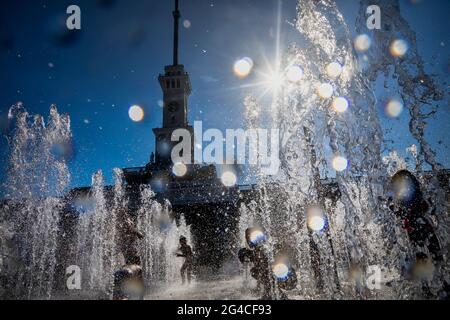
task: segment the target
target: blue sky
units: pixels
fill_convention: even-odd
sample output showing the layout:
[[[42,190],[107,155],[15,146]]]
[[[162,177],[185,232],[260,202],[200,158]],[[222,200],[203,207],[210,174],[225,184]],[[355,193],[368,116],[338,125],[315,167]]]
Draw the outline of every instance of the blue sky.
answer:
[[[51,104],[57,104],[59,111],[70,113],[76,153],[70,164],[73,186],[90,185],[92,172],[102,169],[110,182],[113,168],[141,166],[146,164],[154,147],[152,128],[161,126],[162,110],[157,102],[163,98],[157,79],[165,65],[171,64],[172,26],[172,1],[150,0],[97,0],[68,1],[6,0],[1,2],[0,19],[0,117],[5,118],[9,107],[18,101],[22,101],[30,113],[47,115]],[[247,56],[252,57],[256,64],[263,63],[263,56],[275,57],[275,33],[278,2],[273,0],[181,0],[182,20],[188,19],[191,24],[190,28],[181,27],[180,62],[184,64],[191,77],[193,92],[190,100],[189,121],[204,120],[204,127],[223,129],[242,127],[243,98],[247,92],[236,88],[246,82],[233,76],[232,67],[237,59]],[[449,13],[450,3],[444,0],[424,1],[414,5],[405,0],[402,3],[402,12],[418,35],[419,49],[426,62],[427,70],[438,78],[448,92],[450,64]],[[450,168],[449,150],[450,114],[447,95],[436,116],[430,123],[427,138],[438,153],[438,160]],[[414,142],[409,135],[407,125],[408,120],[406,114],[397,120],[382,118],[387,139],[396,141],[390,146],[402,150]],[[66,8],[71,4],[78,4],[82,11],[82,30],[76,38],[62,41],[60,21],[64,21]],[[284,45],[298,40],[297,32],[291,25],[295,17],[295,0],[284,0],[282,8],[282,41]],[[359,7],[357,1],[337,1],[352,27]],[[144,122],[134,123],[128,118],[128,108],[134,104],[140,104],[145,110],[146,116]],[[3,137],[0,143],[0,177],[4,180],[8,153],[6,141]]]

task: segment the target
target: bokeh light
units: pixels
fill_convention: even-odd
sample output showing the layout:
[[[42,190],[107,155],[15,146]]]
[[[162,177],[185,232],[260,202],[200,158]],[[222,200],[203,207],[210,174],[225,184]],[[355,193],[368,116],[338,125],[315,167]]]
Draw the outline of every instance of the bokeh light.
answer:
[[[338,78],[342,73],[342,66],[337,62],[332,62],[326,67],[326,71],[329,77],[333,79]]]
[[[341,156],[335,156],[332,161],[332,165],[334,169],[335,170],[339,172],[345,171],[348,167],[348,161],[345,157]]]
[[[308,224],[309,228],[315,231],[321,231],[325,226],[325,219],[322,217],[318,216],[314,216],[308,219]]]
[[[191,21],[186,19],[186,20],[183,21],[183,24],[184,28],[189,29],[191,26]]]
[[[123,282],[122,286],[122,290],[124,295],[131,298],[132,300],[135,299],[140,299],[138,298],[144,295],[145,288],[141,282],[134,279],[128,279]]]
[[[319,232],[325,229],[327,223],[326,221],[326,217],[322,209],[318,206],[312,206],[307,209],[307,225],[310,230],[317,232]]]
[[[161,154],[164,155],[169,155],[172,150],[170,144],[169,144],[166,142],[162,142],[159,149]]]
[[[341,113],[348,111],[349,103],[346,98],[342,97],[337,97],[339,98],[334,99],[332,105],[333,108],[336,112]]]
[[[230,171],[226,171],[222,174],[221,178],[222,184],[227,187],[231,187],[235,186],[237,182],[237,178],[236,174]]]
[[[363,277],[364,273],[362,268],[360,265],[356,264],[351,264],[349,268],[348,276],[350,281],[355,282],[360,285],[363,280]]]
[[[129,116],[131,120],[135,122],[139,122],[143,120],[145,115],[144,111],[141,107],[137,105],[134,105],[130,107],[129,112]]]
[[[56,158],[54,159],[63,160],[67,162],[70,161],[73,157],[75,153],[74,146],[72,142],[70,141],[66,141],[62,140],[60,141],[56,141],[50,146],[50,150],[51,154]]]
[[[253,68],[254,64],[252,59],[247,57],[244,58],[239,60],[235,62],[234,67],[234,72],[238,77],[243,78],[248,76],[251,72]]]
[[[250,233],[249,238],[250,242],[254,245],[257,245],[265,241],[266,239],[266,237],[263,231],[261,230],[255,230]]]
[[[393,41],[390,47],[390,52],[392,56],[397,57],[401,57],[405,55],[407,53],[408,49],[408,45],[406,41],[399,39]]]
[[[183,163],[179,162],[174,164],[172,170],[173,174],[177,176],[178,177],[182,177],[186,175],[187,171],[187,166]]]
[[[289,67],[286,73],[286,77],[288,80],[289,81],[294,82],[298,82],[302,79],[303,75],[303,70],[299,66],[295,65]]]
[[[364,52],[370,49],[371,45],[371,40],[369,36],[365,34],[362,34],[357,36],[354,42],[355,49],[360,52]]]
[[[396,199],[402,202],[407,203],[413,200],[416,195],[416,188],[414,183],[410,176],[401,173],[397,173],[393,179],[392,184],[394,195]]]
[[[435,267],[432,262],[428,257],[419,257],[413,266],[411,271],[412,273],[413,278],[418,281],[422,281],[427,282],[432,280],[434,276],[435,271]]]
[[[323,83],[318,86],[317,91],[318,96],[322,98],[323,99],[327,99],[332,97],[334,90],[332,85],[328,83]]]
[[[385,109],[386,113],[389,117],[395,118],[400,116],[403,110],[403,106],[402,102],[396,99],[391,99],[387,104]]]
[[[286,264],[282,263],[278,263],[273,266],[273,272],[276,277],[281,280],[288,278],[290,269],[289,268]]]

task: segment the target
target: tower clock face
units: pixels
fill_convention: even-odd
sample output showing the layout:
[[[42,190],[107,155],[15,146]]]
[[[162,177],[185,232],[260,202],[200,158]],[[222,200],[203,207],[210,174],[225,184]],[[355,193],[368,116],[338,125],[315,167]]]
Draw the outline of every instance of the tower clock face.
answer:
[[[179,106],[179,104],[175,102],[171,102],[168,107],[168,110],[171,112],[176,112],[178,110]]]

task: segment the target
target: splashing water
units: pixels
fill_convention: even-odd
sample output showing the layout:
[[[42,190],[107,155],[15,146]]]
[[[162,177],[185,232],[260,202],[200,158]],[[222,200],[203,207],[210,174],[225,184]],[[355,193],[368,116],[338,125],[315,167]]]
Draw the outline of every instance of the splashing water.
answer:
[[[78,218],[77,235],[77,263],[83,271],[83,279],[86,279],[87,288],[83,288],[95,295],[109,297],[112,292],[113,278],[114,272],[119,267],[119,263],[117,251],[117,217],[120,210],[124,210],[124,203],[125,199],[120,171],[116,171],[115,178],[116,182],[114,188],[112,206],[108,208],[105,192],[103,173],[100,171],[93,175],[92,189],[84,201],[89,204],[85,210],[81,212]]]
[[[156,286],[166,287],[181,282],[180,270],[184,259],[175,257],[179,247],[179,240],[181,236],[187,237],[188,243],[191,243],[191,234],[190,229],[187,225],[183,215],[178,222],[171,218],[171,205],[166,201],[163,206],[154,199],[155,193],[151,190],[150,186],[141,187],[141,204],[138,217],[138,229],[144,235],[144,239],[140,245],[140,252],[146,285],[149,289]]]
[[[448,257],[450,244],[450,237],[447,230],[450,223],[449,206],[444,190],[448,184],[448,178],[441,174],[443,167],[436,161],[436,155],[429,142],[425,139],[427,122],[438,110],[439,103],[444,97],[437,81],[427,73],[424,62],[419,53],[416,34],[401,14],[399,1],[389,1],[385,0],[369,1],[363,0],[360,6],[360,17],[370,1],[370,5],[377,5],[383,8],[383,23],[390,26],[389,32],[382,30],[370,33],[375,45],[366,53],[371,65],[365,66],[365,73],[370,81],[375,81],[381,74],[384,78],[386,88],[398,86],[398,90],[403,101],[409,112],[409,129],[412,136],[417,142],[416,150],[414,156],[417,163],[416,168],[417,172],[425,170],[427,165],[435,173],[425,185],[425,191],[436,209],[438,222],[438,232],[441,236],[442,247]],[[393,41],[400,40],[408,44],[408,52],[402,57],[393,56],[386,53]],[[358,18],[356,28],[359,33],[364,27],[365,22]]]
[[[56,153],[56,149],[66,149],[70,146],[72,137],[69,117],[58,113],[56,106],[51,107],[47,124],[41,115],[31,117],[26,111],[23,105],[19,103],[10,109],[8,117],[10,121],[15,122],[15,129],[8,138],[10,146],[10,157],[7,182],[6,187],[8,192],[6,198],[14,199],[39,197],[44,198],[49,196],[56,197],[61,196],[67,187],[70,177],[66,162],[67,158]]]
[[[386,187],[389,174],[383,164],[382,151],[383,135],[376,108],[376,100],[370,79],[366,78],[359,67],[348,27],[341,13],[332,0],[319,1],[305,0],[298,2],[297,28],[303,39],[302,47],[291,45],[283,61],[284,66],[299,65],[304,72],[301,82],[284,84],[275,100],[272,117],[274,126],[281,129],[281,172],[275,177],[259,179],[258,188],[262,191],[256,205],[260,214],[263,225],[267,228],[272,239],[271,247],[295,247],[296,263],[300,278],[299,288],[303,296],[312,297],[394,298],[411,297],[417,286],[400,280],[405,261],[413,254],[406,234],[383,200],[387,193]],[[363,274],[373,266],[379,267],[390,287],[372,291],[360,285],[352,275],[352,270],[362,270]],[[309,206],[317,206],[323,210],[327,227],[321,232],[315,232],[307,227],[306,214]],[[341,172],[334,172],[331,166],[333,159],[338,156],[348,159],[347,169]],[[345,112],[338,112],[332,107],[334,98],[345,97],[349,105]],[[343,66],[339,77],[330,77],[326,67],[333,63]],[[333,94],[330,98],[321,94],[316,89],[324,84],[331,86]],[[329,196],[331,181],[336,181],[339,192],[339,197]],[[241,224],[245,225],[249,219],[248,208],[242,208]],[[248,109],[254,109],[255,103],[250,97],[245,103]],[[256,120],[253,116],[247,121],[252,125]],[[422,143],[422,150],[427,151],[427,145]]]
[[[239,236],[242,240],[247,227],[259,224],[268,235],[267,250],[271,263],[279,250],[288,248],[292,255],[292,264],[299,274],[298,295],[303,298],[413,298],[419,296],[421,289],[417,283],[404,280],[403,271],[406,261],[414,255],[406,234],[385,202],[388,176],[407,165],[396,152],[382,157],[383,135],[377,111],[373,83],[380,74],[392,74],[398,81],[399,93],[410,113],[410,132],[417,141],[417,148],[411,148],[418,172],[427,165],[437,172],[441,169],[429,144],[425,139],[425,120],[436,111],[425,112],[423,106],[441,99],[436,83],[426,73],[415,42],[415,34],[401,16],[398,1],[361,1],[361,18],[369,4],[377,4],[390,13],[385,17],[398,35],[408,43],[409,50],[401,58],[388,56],[392,33],[377,32],[372,35],[372,46],[358,57],[346,23],[334,0],[303,0],[298,2],[297,28],[302,38],[302,45],[291,45],[280,65],[287,67],[294,65],[301,66],[302,78],[281,86],[271,109],[272,125],[281,130],[281,171],[277,176],[267,177],[256,167],[250,168],[249,176],[255,176],[257,182],[252,203],[242,206]],[[17,297],[51,298],[55,290],[56,267],[61,235],[61,213],[67,204],[62,200],[70,179],[67,163],[71,155],[71,133],[69,116],[58,114],[56,107],[52,106],[48,120],[39,115],[31,117],[20,103],[9,110],[9,119],[17,124],[9,139],[11,152],[7,185],[7,197],[11,202],[0,222],[1,244],[0,269],[3,274],[6,255],[15,256],[17,268],[9,268]],[[128,214],[129,201],[121,170],[115,170],[115,186],[105,187],[102,171],[93,175],[92,187],[84,199],[77,199],[84,204],[77,212],[75,243],[75,262],[82,269],[83,289],[98,297],[110,297],[114,271],[122,265],[118,227],[122,216]],[[190,231],[183,216],[173,220],[169,202],[163,205],[157,202],[150,186],[140,188],[140,204],[132,216],[144,238],[138,246],[147,287],[157,285],[170,286],[181,281],[179,273],[183,259],[175,258],[181,234],[191,240]],[[447,257],[450,242],[448,237],[449,211],[441,185],[448,183],[432,176],[425,190],[437,207],[438,232]],[[380,268],[384,277],[382,290],[369,290],[360,277],[374,265]],[[245,100],[247,127],[256,129],[263,109],[253,97]],[[323,214],[323,221],[312,228],[307,215],[312,206]],[[348,160],[345,170],[336,173],[331,164],[336,157]],[[439,271],[441,277],[448,276],[448,260]],[[366,21],[357,21],[357,31],[361,32]],[[337,72],[330,72],[330,65],[343,67]],[[369,64],[362,64],[361,55],[365,55]],[[332,101],[339,101],[345,108],[336,107]]]
[[[74,192],[75,197],[71,200],[65,197],[70,177],[66,162],[70,157],[71,133],[69,116],[59,114],[55,106],[51,106],[49,119],[46,124],[41,116],[30,116],[22,105],[18,104],[10,109],[9,119],[15,122],[15,128],[9,139],[11,151],[8,179],[6,183],[8,203],[2,206],[1,228],[2,240],[0,244],[2,248],[1,265],[2,271],[7,270],[8,283],[5,294],[33,299],[48,298],[63,294],[63,281],[55,283],[57,262],[64,268],[74,264],[81,269],[81,296],[95,298],[111,298],[114,274],[124,263],[122,239],[119,230],[125,219],[137,219],[137,229],[145,236],[138,249],[142,262],[146,284],[149,288],[156,283],[172,284],[179,280],[182,260],[175,257],[180,236],[184,234],[190,242],[191,235],[183,216],[177,224],[171,217],[170,203],[162,205],[153,199],[155,195],[149,186],[143,186],[140,193],[141,201],[135,213],[130,212],[129,194],[124,183],[123,172],[119,169],[114,170],[114,187],[105,186],[103,174],[100,170],[92,176],[92,188]],[[64,213],[66,220],[70,211],[75,215],[75,222],[71,231],[70,223],[61,219]]]
[[[163,240],[162,233],[165,228],[166,220],[162,218],[162,214],[163,210],[161,205],[153,199],[155,195],[149,186],[141,188],[141,204],[138,221],[138,229],[144,236],[144,238],[140,245],[139,250],[141,257],[145,283],[146,287],[152,287],[161,277],[161,271],[158,265],[158,261],[161,254],[162,244]]]
[[[178,226],[176,221],[174,221],[167,232],[165,236],[166,236],[164,243],[165,253],[165,281],[168,285],[182,282],[181,280],[180,270],[183,264],[183,258],[177,258],[176,254],[179,250],[179,241],[181,236],[185,236],[189,244],[191,241],[191,235],[190,231],[185,222],[184,215],[180,219]]]
[[[12,202],[17,204],[12,211],[11,221],[15,244],[18,248],[18,269],[13,277],[17,296],[46,299],[51,297],[54,285],[57,244],[59,233],[60,212],[64,205],[60,198],[66,188],[70,178],[66,163],[66,157],[61,157],[54,153],[55,148],[70,145],[71,139],[70,120],[68,116],[59,114],[55,106],[51,107],[47,122],[39,115],[32,117],[27,113],[22,104],[17,104],[10,109],[9,116],[10,121],[15,122],[15,129],[9,138],[10,148],[10,154],[6,197]]]

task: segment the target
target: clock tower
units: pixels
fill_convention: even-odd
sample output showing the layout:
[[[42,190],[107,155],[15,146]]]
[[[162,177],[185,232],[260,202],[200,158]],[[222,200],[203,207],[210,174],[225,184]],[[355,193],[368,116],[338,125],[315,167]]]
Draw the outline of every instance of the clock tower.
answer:
[[[178,49],[179,27],[179,22],[181,15],[179,9],[179,0],[175,0],[175,11],[173,11],[174,23],[174,39],[173,64],[165,67],[165,74],[159,76],[159,80],[163,93],[163,124],[162,128],[157,128],[153,129],[156,139],[156,153],[155,164],[162,166],[169,166],[173,165],[171,155],[173,147],[182,141],[172,141],[172,134],[175,130],[180,129],[188,130],[191,134],[191,154],[192,156],[191,163],[194,163],[193,141],[194,138],[193,129],[188,123],[187,110],[188,112],[188,99],[191,93],[191,83],[188,73],[184,70],[184,66],[178,63]]]

